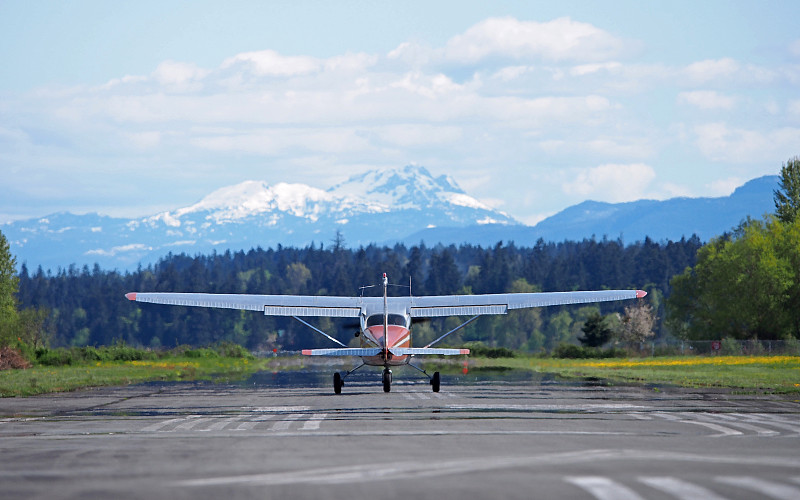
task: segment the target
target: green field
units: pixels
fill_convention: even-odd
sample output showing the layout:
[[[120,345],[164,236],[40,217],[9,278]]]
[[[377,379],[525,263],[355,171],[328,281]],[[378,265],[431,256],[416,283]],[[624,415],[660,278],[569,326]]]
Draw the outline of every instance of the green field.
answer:
[[[226,357],[198,358],[187,357],[176,357],[154,360],[122,361],[98,361],[94,363],[65,366],[38,366],[26,369],[0,371],[0,397],[28,396],[37,394],[75,390],[80,388],[96,386],[123,385],[149,381],[159,381],[200,380],[205,379],[228,380],[244,378],[267,367],[269,360]]]
[[[565,359],[530,357],[498,358],[469,358],[469,366],[473,368],[505,368],[528,370],[540,373],[551,373],[570,378],[591,378],[617,382],[672,385],[686,387],[709,387],[769,393],[800,393],[800,356],[686,356],[674,357],[619,359]],[[261,370],[297,368],[297,363],[278,363],[271,359],[252,359],[236,357],[183,357],[179,356],[154,360],[120,361],[103,361],[67,366],[39,366],[22,370],[5,370],[0,372],[0,397],[25,396],[52,392],[69,391],[91,386],[123,385],[148,381],[209,380],[230,380],[241,379]]]
[[[476,367],[497,367],[527,369],[541,373],[553,373],[564,377],[581,378],[597,378],[612,381],[673,385],[685,387],[707,387],[724,388],[771,393],[800,393],[800,356],[682,356],[670,357],[620,359],[565,359],[526,357],[473,360]]]

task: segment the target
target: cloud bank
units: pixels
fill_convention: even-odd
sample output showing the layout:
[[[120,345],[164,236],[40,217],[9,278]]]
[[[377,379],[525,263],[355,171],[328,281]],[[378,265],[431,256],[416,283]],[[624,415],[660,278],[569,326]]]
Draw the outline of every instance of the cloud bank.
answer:
[[[41,88],[0,100],[0,154],[5,180],[0,196],[8,201],[0,213],[13,218],[46,207],[142,215],[155,207],[173,208],[223,185],[250,179],[329,185],[368,168],[418,162],[435,172],[451,174],[481,200],[527,221],[588,198],[614,202],[646,197],[664,198],[676,193],[701,195],[730,189],[730,181],[774,172],[800,145],[800,106],[794,89],[800,80],[800,66],[791,62],[760,65],[730,57],[671,63],[641,59],[641,42],[568,17],[537,21],[495,16],[476,23],[436,47],[410,40],[385,53],[346,53],[324,58],[301,54],[283,54],[270,48],[232,54],[215,67],[201,67],[191,61],[164,60],[148,74],[122,75],[98,87]],[[45,197],[29,187],[40,180],[58,187]],[[797,39],[785,46],[787,57],[797,53]]]

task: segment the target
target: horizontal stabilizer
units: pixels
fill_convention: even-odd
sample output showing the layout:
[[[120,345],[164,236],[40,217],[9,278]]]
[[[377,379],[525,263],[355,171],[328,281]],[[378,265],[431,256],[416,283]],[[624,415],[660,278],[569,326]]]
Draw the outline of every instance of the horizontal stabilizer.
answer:
[[[398,356],[405,355],[462,355],[471,353],[469,349],[460,349],[438,348],[390,348],[390,352],[394,355]]]
[[[329,348],[327,349],[310,349],[302,350],[302,355],[319,356],[374,356],[381,353],[383,349],[377,348]]]

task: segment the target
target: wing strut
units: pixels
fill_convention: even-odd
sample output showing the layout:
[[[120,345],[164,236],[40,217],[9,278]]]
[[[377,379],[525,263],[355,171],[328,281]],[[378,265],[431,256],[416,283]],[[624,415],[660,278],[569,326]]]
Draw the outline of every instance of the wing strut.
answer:
[[[476,315],[452,330],[446,333],[437,339],[429,343],[428,345],[424,346],[424,348],[428,348],[435,344],[439,342],[451,334],[464,327],[479,317],[479,315]]]
[[[347,347],[346,345],[317,328],[307,322],[296,316],[291,316],[295,319],[305,325],[343,347]]]

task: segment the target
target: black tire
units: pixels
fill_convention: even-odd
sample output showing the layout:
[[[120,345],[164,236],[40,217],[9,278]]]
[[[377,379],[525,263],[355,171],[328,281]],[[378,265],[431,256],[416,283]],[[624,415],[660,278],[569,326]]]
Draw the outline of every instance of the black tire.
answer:
[[[437,370],[437,372],[434,372],[431,382],[433,392],[438,393],[440,389],[440,374]]]
[[[383,373],[382,379],[383,383],[383,390],[387,393],[391,391],[391,382],[392,380],[391,373],[392,372],[387,369],[385,369]]]
[[[343,381],[341,376],[339,372],[335,372],[333,377],[333,381],[334,389],[335,394],[341,394],[342,387],[343,385]]]

